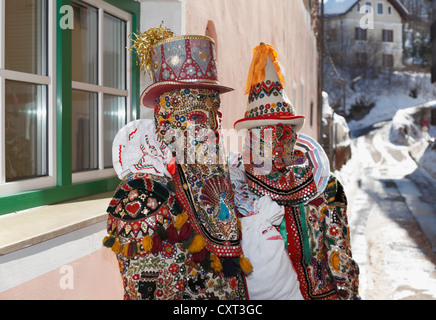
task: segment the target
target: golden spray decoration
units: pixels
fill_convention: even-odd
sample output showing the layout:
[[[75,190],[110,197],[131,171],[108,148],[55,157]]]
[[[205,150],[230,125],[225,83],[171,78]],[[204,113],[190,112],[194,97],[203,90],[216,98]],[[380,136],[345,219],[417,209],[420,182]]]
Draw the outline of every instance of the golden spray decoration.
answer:
[[[168,28],[163,27],[163,21],[162,24],[156,28],[152,28],[142,33],[133,33],[130,35],[130,39],[133,43],[132,47],[126,49],[131,51],[135,50],[137,54],[137,63],[140,67],[143,72],[148,73],[152,76],[152,63],[151,50],[155,44],[162,40],[164,40],[173,36],[173,32]],[[133,35],[136,39],[131,39]]]

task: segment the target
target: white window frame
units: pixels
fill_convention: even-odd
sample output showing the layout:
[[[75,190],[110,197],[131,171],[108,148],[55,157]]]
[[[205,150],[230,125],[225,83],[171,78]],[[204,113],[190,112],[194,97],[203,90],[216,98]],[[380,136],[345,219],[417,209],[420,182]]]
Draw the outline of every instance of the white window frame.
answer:
[[[370,13],[368,9],[368,7],[371,7],[372,13],[374,9],[372,6],[372,2],[370,1],[366,1],[365,4],[365,9],[366,7],[365,14],[368,13]]]
[[[32,74],[10,70],[5,70],[5,1],[0,1],[0,195],[10,194],[55,186],[56,184],[56,74],[56,25],[57,21],[56,6],[56,1],[49,0],[47,3],[48,7],[47,32],[47,76]],[[47,133],[48,137],[47,142],[47,176],[25,179],[18,181],[6,182],[5,132],[6,126],[5,118],[6,104],[5,100],[6,92],[5,90],[6,80],[18,81],[26,83],[42,85],[47,86]]]
[[[75,183],[89,181],[111,177],[116,175],[114,168],[104,168],[104,145],[103,108],[104,94],[108,94],[125,97],[127,102],[126,115],[126,119],[127,123],[131,121],[132,107],[131,95],[132,91],[132,71],[131,66],[132,62],[131,54],[126,53],[126,90],[103,86],[104,72],[103,49],[104,15],[105,12],[114,16],[126,22],[126,39],[128,39],[128,35],[132,33],[132,16],[128,13],[101,0],[81,0],[84,2],[98,9],[98,83],[97,85],[75,81],[72,81],[72,89],[95,93],[98,93],[98,169],[74,173],[72,175],[72,182]]]

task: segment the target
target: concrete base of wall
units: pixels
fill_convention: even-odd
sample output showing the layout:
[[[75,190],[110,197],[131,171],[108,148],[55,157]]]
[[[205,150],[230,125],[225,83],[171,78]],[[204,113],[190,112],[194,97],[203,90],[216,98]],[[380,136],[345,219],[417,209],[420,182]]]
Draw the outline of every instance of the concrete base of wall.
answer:
[[[0,293],[0,300],[103,300],[119,300],[123,298],[123,287],[116,257],[114,253],[108,249],[104,248],[61,267],[6,291]]]

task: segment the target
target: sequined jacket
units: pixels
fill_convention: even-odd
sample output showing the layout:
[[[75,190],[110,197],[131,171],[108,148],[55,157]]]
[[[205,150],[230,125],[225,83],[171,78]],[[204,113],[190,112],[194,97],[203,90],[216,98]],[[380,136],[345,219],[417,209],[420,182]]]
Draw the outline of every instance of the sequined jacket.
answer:
[[[308,203],[297,206],[285,206],[285,217],[280,228],[281,233],[290,257],[299,276],[300,288],[305,299],[311,300],[324,299],[359,299],[358,291],[359,279],[359,267],[352,257],[350,241],[350,232],[347,214],[347,199],[342,186],[335,176],[331,174],[326,190],[320,195]]]
[[[299,276],[300,289],[305,299],[360,299],[358,294],[359,276],[359,267],[352,257],[347,211],[347,199],[343,187],[334,175],[330,173],[327,186],[322,193],[306,203],[285,206],[285,216],[279,230],[284,240],[284,245]],[[245,216],[253,210],[253,203],[259,196],[254,194],[248,187],[245,175],[245,171],[240,156],[234,154],[229,160],[231,180],[235,191],[235,200],[239,211]]]

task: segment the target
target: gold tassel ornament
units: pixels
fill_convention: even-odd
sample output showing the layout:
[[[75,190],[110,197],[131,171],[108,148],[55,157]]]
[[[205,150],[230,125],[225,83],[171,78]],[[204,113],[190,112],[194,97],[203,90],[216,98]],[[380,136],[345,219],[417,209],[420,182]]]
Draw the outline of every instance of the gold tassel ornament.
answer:
[[[151,236],[149,235],[147,235],[143,238],[142,243],[143,248],[146,252],[150,252],[153,246],[153,241]]]
[[[215,272],[221,272],[223,268],[221,263],[219,257],[212,253],[210,256],[211,264],[211,266]]]
[[[261,43],[253,49],[253,57],[251,65],[249,69],[245,90],[245,94],[249,94],[251,87],[265,80],[265,67],[267,63],[267,59],[270,58],[277,73],[280,82],[283,87],[285,82],[279,63],[277,59],[277,53],[273,46],[265,43]]]
[[[244,274],[249,274],[253,269],[253,267],[251,263],[248,259],[243,256],[240,256],[239,265],[240,263],[241,270],[242,270]]]
[[[174,224],[175,228],[180,231],[183,226],[187,221],[188,219],[188,215],[186,211],[183,211],[183,212],[178,215],[177,216],[175,221]]]
[[[116,240],[112,246],[112,250],[114,253],[119,254],[121,251],[121,244],[119,240]]]
[[[192,253],[196,253],[199,252],[205,248],[206,244],[206,242],[202,235],[196,234],[198,235],[195,235],[191,243],[188,248],[188,252]]]

